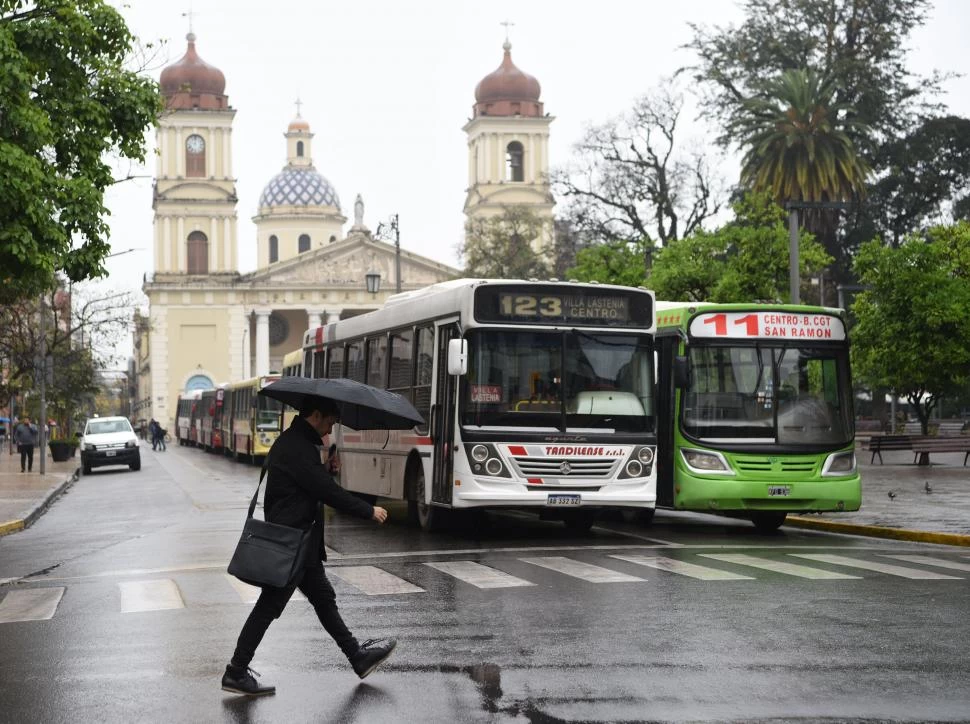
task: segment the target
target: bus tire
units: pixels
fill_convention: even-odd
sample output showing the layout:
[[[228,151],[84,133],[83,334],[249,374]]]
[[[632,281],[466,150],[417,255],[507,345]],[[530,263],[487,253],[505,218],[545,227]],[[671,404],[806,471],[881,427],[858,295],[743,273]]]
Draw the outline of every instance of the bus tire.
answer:
[[[624,508],[620,514],[624,522],[637,524],[646,526],[651,524],[654,518],[655,512],[655,508]]]
[[[751,514],[751,520],[758,532],[764,534],[774,533],[785,521],[787,512],[767,511],[756,512]]]
[[[443,511],[430,504],[425,504],[426,482],[423,465],[419,461],[410,465],[408,477],[408,517],[410,522],[421,527],[423,531],[432,532],[440,528]]]

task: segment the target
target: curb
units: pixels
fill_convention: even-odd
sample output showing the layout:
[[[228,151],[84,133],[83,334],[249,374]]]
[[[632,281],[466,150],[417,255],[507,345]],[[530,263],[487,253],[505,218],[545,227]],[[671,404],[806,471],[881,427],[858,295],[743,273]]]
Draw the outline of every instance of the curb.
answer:
[[[80,468],[77,468],[71,475],[66,478],[56,487],[48,491],[45,497],[30,510],[23,518],[0,522],[0,537],[24,530],[35,522],[59,496],[63,494],[80,476]]]
[[[789,516],[786,520],[785,525],[791,525],[795,527],[822,530],[839,533],[945,545],[970,547],[970,535],[891,528],[879,526],[845,523],[794,516]]]

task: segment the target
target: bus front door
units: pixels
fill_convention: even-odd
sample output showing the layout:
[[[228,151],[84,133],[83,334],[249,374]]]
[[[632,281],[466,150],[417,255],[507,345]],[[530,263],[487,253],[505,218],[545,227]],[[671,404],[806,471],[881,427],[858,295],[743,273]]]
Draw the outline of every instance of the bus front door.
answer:
[[[431,432],[433,448],[432,502],[450,505],[452,501],[452,478],[454,459],[455,406],[457,378],[448,375],[448,349],[449,341],[460,336],[457,323],[440,324],[438,329],[436,390],[431,414],[432,422]]]

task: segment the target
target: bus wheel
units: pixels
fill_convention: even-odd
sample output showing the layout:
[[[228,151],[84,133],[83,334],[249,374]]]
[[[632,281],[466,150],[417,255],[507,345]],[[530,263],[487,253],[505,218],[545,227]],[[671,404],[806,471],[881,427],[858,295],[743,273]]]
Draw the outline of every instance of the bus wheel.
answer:
[[[440,526],[442,511],[429,504],[425,503],[426,484],[423,466],[419,463],[412,466],[409,478],[409,486],[408,513],[409,521],[418,525],[424,530],[430,532],[437,530]]]
[[[573,532],[580,533],[588,533],[598,517],[595,511],[576,511],[564,517],[563,521],[567,529]]]
[[[787,516],[787,512],[780,512],[770,511],[768,512],[756,512],[751,515],[752,522],[759,533],[765,534],[774,532],[783,524]]]

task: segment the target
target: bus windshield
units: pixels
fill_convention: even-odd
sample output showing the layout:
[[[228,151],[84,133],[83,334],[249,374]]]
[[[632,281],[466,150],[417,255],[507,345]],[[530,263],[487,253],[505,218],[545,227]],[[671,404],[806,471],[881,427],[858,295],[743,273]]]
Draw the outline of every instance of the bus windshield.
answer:
[[[261,395],[257,395],[256,422],[256,426],[257,430],[275,430],[279,428],[279,422],[282,405],[280,401]]]
[[[762,345],[710,346],[694,343],[689,350],[690,382],[683,394],[682,429],[687,436],[708,442],[803,444],[844,444],[852,439],[852,418],[848,355],[846,348],[776,347]]]
[[[573,331],[510,331],[485,329],[468,332],[469,366],[461,387],[461,420],[463,425],[481,428],[531,428],[538,432],[643,432],[653,430],[653,350],[650,336]]]

